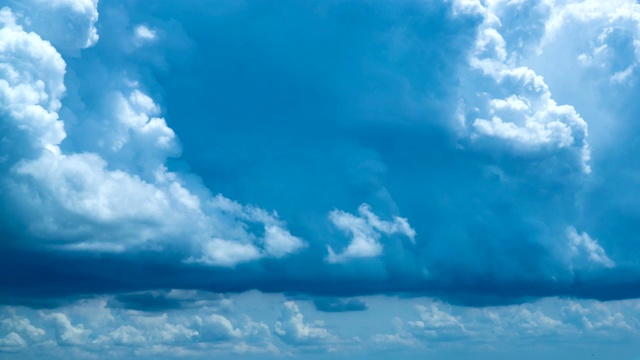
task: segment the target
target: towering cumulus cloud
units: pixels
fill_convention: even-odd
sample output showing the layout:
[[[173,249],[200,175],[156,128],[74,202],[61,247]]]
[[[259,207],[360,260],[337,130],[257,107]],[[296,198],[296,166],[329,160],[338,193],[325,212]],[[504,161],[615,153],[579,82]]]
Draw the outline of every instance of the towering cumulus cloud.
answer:
[[[33,237],[35,247],[47,246],[71,249],[123,252],[135,248],[162,248],[180,239],[185,261],[196,255],[195,261],[227,266],[268,256],[283,257],[302,248],[305,243],[289,233],[277,216],[258,208],[244,207],[223,197],[198,196],[186,187],[178,174],[168,171],[164,164],[168,156],[179,154],[174,132],[160,116],[159,106],[134,83],[124,90],[107,93],[109,112],[101,114],[107,118],[96,131],[82,134],[100,145],[94,152],[65,153],[60,146],[66,136],[64,124],[58,113],[65,90],[65,62],[52,43],[61,43],[81,49],[92,45],[99,39],[93,26],[97,18],[97,2],[43,2],[47,19],[62,11],[66,15],[54,21],[51,42],[17,24],[17,16],[8,8],[2,8],[2,34],[3,68],[6,80],[2,80],[4,138],[6,175],[4,179],[7,201],[17,205],[16,220],[26,225],[26,236]],[[82,39],[59,37],[57,28],[66,24],[67,16],[90,19],[73,25],[79,28],[85,27]],[[265,233],[260,238],[244,230],[245,221],[264,225]],[[127,78],[119,80],[125,85]]]
[[[639,116],[640,6],[635,0],[471,0],[380,2],[285,2],[94,0],[6,0],[0,6],[0,359],[32,359],[297,358],[528,358],[624,358],[638,353],[640,278],[638,155]]]

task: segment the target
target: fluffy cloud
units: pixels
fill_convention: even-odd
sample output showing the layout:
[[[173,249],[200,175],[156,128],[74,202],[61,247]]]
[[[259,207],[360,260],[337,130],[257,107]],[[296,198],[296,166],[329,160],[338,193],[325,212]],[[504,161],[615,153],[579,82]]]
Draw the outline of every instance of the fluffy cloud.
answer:
[[[144,25],[139,25],[135,27],[134,34],[136,40],[140,47],[144,42],[149,42],[153,41],[157,39],[157,35],[155,31],[151,29]]]
[[[275,353],[279,351],[271,341],[271,329],[263,322],[255,322],[247,315],[225,307],[219,307],[209,300],[210,294],[198,294],[194,297],[175,290],[172,295],[202,300],[209,306],[200,306],[193,308],[172,308],[160,313],[122,309],[115,307],[109,309],[108,304],[116,304],[113,299],[103,298],[79,301],[53,310],[36,310],[25,308],[3,308],[3,313],[8,315],[0,327],[0,351],[38,357],[46,353],[52,358],[63,358],[72,352],[84,356],[101,356],[106,353],[123,357],[133,357],[151,353],[160,356],[170,356],[180,353],[198,356],[214,353],[225,355],[237,353]]]
[[[54,47],[34,33],[29,33],[16,23],[17,19],[9,8],[0,8],[0,51],[3,55],[0,70],[4,75],[0,81],[0,106],[3,116],[3,167],[14,163],[23,157],[33,157],[38,150],[45,149],[56,152],[56,147],[66,136],[62,122],[58,118],[57,112],[61,105],[60,100],[65,91],[63,78],[66,64]]]
[[[589,173],[590,146],[587,141],[588,133],[588,124],[577,112],[573,106],[557,104],[543,78],[530,68],[521,64],[523,58],[531,48],[542,40],[545,19],[549,16],[551,4],[545,1],[518,2],[506,1],[496,1],[488,4],[482,11],[484,19],[478,30],[477,38],[469,59],[470,69],[481,72],[484,77],[477,80],[478,85],[470,84],[466,90],[471,90],[471,94],[464,96],[462,112],[462,126],[466,129],[465,133],[473,140],[481,141],[484,137],[499,139],[511,149],[526,152],[537,152],[545,150],[555,152],[561,149],[571,149],[572,155],[565,161],[580,164],[585,173]],[[464,2],[456,2],[456,8],[468,11],[477,9],[477,5],[472,6]],[[510,23],[515,17],[531,17],[517,27]],[[467,78],[474,79],[471,73]]]
[[[109,103],[109,110],[101,121],[92,123],[93,145],[88,152],[66,153],[59,148],[67,135],[58,114],[65,91],[65,62],[53,46],[34,33],[24,31],[9,7],[1,11],[0,50],[3,54],[2,70],[8,75],[0,83],[3,117],[5,155],[3,162],[8,170],[3,184],[11,192],[4,200],[20,205],[21,215],[25,220],[37,212],[42,221],[27,225],[29,234],[64,248],[96,251],[121,252],[133,248],[161,248],[174,239],[186,237],[193,244],[184,256],[185,260],[200,252],[199,261],[214,265],[229,266],[265,257],[282,258],[304,247],[304,242],[283,228],[284,224],[276,216],[251,206],[245,210],[238,204],[227,206],[230,201],[221,197],[204,199],[186,187],[178,174],[168,171],[164,164],[168,157],[179,153],[174,132],[160,115],[160,107],[133,83],[127,92],[119,91],[103,94]],[[47,3],[57,9],[65,9],[88,16],[92,27],[97,17],[96,2],[59,2]],[[243,220],[264,223],[264,237],[260,239],[244,230]],[[87,42],[75,43],[67,39],[59,41],[81,48],[92,45],[98,38],[89,35]]]
[[[379,241],[381,234],[389,235],[398,234],[404,235],[414,242],[416,231],[410,227],[407,219],[395,216],[392,221],[384,221],[372,212],[370,206],[366,204],[362,204],[358,209],[359,216],[355,216],[351,214],[339,210],[335,210],[329,213],[329,220],[339,229],[351,236],[351,242],[342,253],[338,254],[329,246],[328,251],[327,261],[331,263],[342,262],[350,258],[375,257],[381,255],[383,248]]]
[[[202,358],[214,354],[221,358],[232,358],[238,354],[257,354],[267,359],[319,351],[335,351],[352,356],[369,356],[369,345],[393,355],[397,351],[410,353],[455,348],[479,354],[489,354],[496,343],[507,349],[515,345],[519,350],[552,348],[557,351],[558,343],[547,344],[550,337],[564,343],[578,344],[582,341],[615,341],[618,346],[622,340],[636,338],[640,330],[637,301],[604,302],[550,298],[527,304],[478,308],[451,306],[431,298],[401,299],[386,297],[365,298],[377,316],[371,316],[366,312],[356,312],[326,318],[326,322],[309,322],[296,302],[281,303],[281,316],[270,326],[261,321],[255,321],[239,308],[262,312],[275,306],[283,297],[266,294],[254,293],[248,303],[246,295],[235,295],[228,299],[234,303],[234,308],[197,307],[168,309],[162,312],[136,311],[105,307],[111,302],[106,298],[81,301],[53,310],[36,310],[25,308],[4,308],[7,319],[0,328],[0,351],[15,353],[22,358],[37,358],[47,354],[48,358],[61,359],[72,353],[90,357],[115,356],[121,357],[182,355],[194,358]],[[323,314],[309,309],[310,317]],[[199,294],[194,298],[209,298],[207,294]]]
[[[445,311],[439,309],[438,304],[432,303],[429,308],[422,305],[417,305],[416,309],[419,314],[420,320],[407,322],[408,326],[417,337],[445,337],[452,338],[463,336],[467,331],[458,319]]]
[[[389,347],[394,346],[415,347],[421,345],[446,346],[453,340],[464,342],[468,346],[480,348],[484,346],[499,343],[504,344],[521,342],[525,339],[540,339],[542,345],[545,339],[550,336],[572,341],[578,338],[616,338],[622,336],[632,336],[640,330],[637,326],[630,326],[628,322],[630,317],[634,319],[633,305],[626,303],[612,303],[590,302],[552,298],[529,304],[482,308],[473,308],[453,307],[433,302],[427,305],[419,305],[415,307],[419,319],[404,321],[398,317],[394,321],[397,331],[393,334],[376,334],[369,339],[374,345]]]
[[[87,343],[92,332],[91,330],[85,328],[83,324],[73,325],[65,313],[53,313],[44,315],[44,319],[51,321],[55,326],[56,337],[59,344],[64,345],[83,345]]]
[[[331,341],[335,341],[335,336],[331,334],[328,330],[322,327],[323,323],[319,321],[309,324],[304,322],[304,317],[296,303],[292,301],[288,301],[283,304],[281,313],[279,319],[275,324],[274,331],[278,337],[287,343],[295,345],[304,345],[315,346],[325,344]]]
[[[32,325],[29,319],[17,316],[15,312],[8,318],[4,319],[1,323],[3,329],[8,330],[12,332],[16,332],[30,339],[35,341],[40,340],[44,337],[46,333],[43,329],[36,327]]]
[[[347,327],[364,320],[374,306],[351,297],[372,294],[432,295],[460,304],[497,305],[556,295],[617,299],[637,296],[637,226],[635,147],[635,118],[634,92],[637,72],[637,5],[631,2],[457,1],[444,3],[336,4],[324,6],[296,3],[286,9],[248,4],[204,10],[199,4],[164,4],[149,10],[136,2],[114,1],[100,3],[100,43],[95,32],[98,9],[94,1],[12,1],[0,14],[0,165],[1,189],[0,300],[18,304],[56,306],[79,296],[119,293],[109,301],[112,311],[99,307],[100,320],[60,309],[2,326],[2,349],[23,349],[52,342],[67,349],[113,351],[122,357],[177,355],[197,357],[200,353],[275,353],[284,342],[288,351],[331,350],[369,338],[379,346],[429,347],[431,343],[525,339],[612,331],[631,334],[638,326],[630,312],[611,308],[610,313],[578,300],[581,308],[562,301],[554,310],[536,305],[483,308],[477,312],[437,302],[422,304],[412,318],[400,313],[399,331],[350,334],[332,317],[343,316]],[[249,290],[292,292],[312,301],[325,323],[307,321],[318,314],[286,303],[277,322],[267,309],[256,320],[233,313],[213,295],[200,293]],[[609,123],[627,130],[603,142]]]
[[[574,227],[569,227],[567,233],[570,243],[570,251],[572,257],[581,257],[586,258],[588,262],[609,268],[614,267],[615,263],[608,257],[605,251],[600,244],[586,233],[579,234]]]
[[[9,0],[9,6],[16,9],[25,19],[28,30],[47,36],[45,40],[49,41],[60,51],[68,55],[79,56],[79,50],[93,46],[98,42],[99,36],[95,25],[99,18],[98,9],[98,0],[39,0],[19,1]]]
[[[0,339],[0,351],[7,352],[16,352],[27,346],[26,341],[15,332],[12,332]]]

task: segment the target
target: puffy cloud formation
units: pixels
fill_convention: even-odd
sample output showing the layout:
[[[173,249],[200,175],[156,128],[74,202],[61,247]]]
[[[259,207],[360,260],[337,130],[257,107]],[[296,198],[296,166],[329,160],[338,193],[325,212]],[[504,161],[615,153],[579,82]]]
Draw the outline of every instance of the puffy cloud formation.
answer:
[[[530,68],[521,64],[526,53],[539,42],[545,34],[545,21],[551,11],[552,3],[544,1],[516,2],[510,1],[492,1],[485,7],[476,3],[456,2],[455,9],[473,13],[481,12],[483,19],[469,61],[472,70],[481,72],[485,79],[478,79],[479,88],[472,83],[467,84],[463,91],[471,91],[470,95],[465,97],[461,110],[462,124],[471,138],[479,140],[485,137],[501,139],[512,149],[525,152],[546,150],[554,152],[563,149],[573,149],[567,161],[581,164],[584,171],[589,174],[590,147],[587,141],[588,133],[588,124],[577,112],[573,106],[557,104],[543,78]],[[477,78],[470,74],[469,79]]]
[[[76,267],[110,285],[102,291],[147,289],[150,263],[172,275],[153,281],[162,288],[287,291],[342,297],[374,293],[429,291],[450,300],[467,303],[517,301],[521,296],[570,295],[595,297],[613,273],[634,266],[622,242],[593,223],[593,209],[618,208],[593,206],[590,190],[603,171],[590,175],[586,114],[552,96],[553,75],[541,77],[536,60],[556,54],[554,44],[562,39],[560,28],[596,21],[626,22],[634,19],[610,7],[594,5],[594,17],[584,17],[575,3],[457,1],[441,7],[415,7],[421,19],[445,21],[428,38],[418,31],[422,23],[406,20],[399,9],[370,7],[371,24],[378,20],[383,31],[369,39],[354,29],[344,47],[371,40],[378,52],[354,46],[359,57],[346,57],[322,77],[305,73],[284,76],[282,92],[253,90],[252,83],[274,83],[269,76],[283,76],[282,66],[293,74],[300,59],[310,60],[315,50],[284,57],[281,43],[262,41],[259,31],[237,32],[239,42],[270,47],[255,51],[279,62],[257,69],[250,80],[235,73],[243,48],[210,53],[201,35],[219,14],[196,14],[198,6],[183,8],[194,20],[177,24],[165,18],[176,9],[160,7],[147,17],[137,13],[137,5],[101,5],[101,42],[93,36],[98,10],[95,2],[54,2],[28,8],[15,2],[2,10],[3,78],[3,213],[7,267],[18,266],[27,287],[8,296],[14,300],[32,297],[40,283],[21,262],[21,256],[38,256],[44,269],[57,268],[57,262],[73,264],[53,282],[66,285],[72,277],[83,285],[58,287],[60,297],[96,289],[90,282],[74,275]],[[299,9],[316,41],[331,43],[332,35],[351,28],[335,14],[352,11],[337,5],[324,19],[300,4]],[[83,23],[83,42],[58,37],[55,29],[70,16]],[[304,79],[308,97],[298,105],[281,101],[297,93],[295,78]],[[618,55],[610,30],[590,35],[607,43],[611,65]],[[635,281],[635,269],[610,293],[613,298],[629,297],[626,284]],[[346,82],[333,81],[362,62],[367,70]],[[111,269],[125,266],[141,269],[123,281]],[[388,83],[389,93],[361,92],[370,83]],[[37,14],[52,14],[65,10],[67,15],[45,24]],[[254,15],[251,7],[228,9],[228,16]],[[325,100],[334,113],[307,113]],[[417,69],[409,65],[427,59],[441,65]],[[595,276],[594,282],[573,284],[582,276]],[[82,265],[97,254],[104,256],[92,266]],[[572,61],[588,59],[586,47]],[[216,91],[194,90],[205,82]],[[309,65],[319,71],[327,59]],[[428,51],[446,43],[442,54]],[[506,284],[522,282],[531,286],[515,288]],[[621,2],[620,6],[634,13],[635,7]],[[241,93],[252,106],[237,102]],[[339,209],[352,209],[360,205],[357,215]],[[458,30],[451,41],[447,27]],[[216,37],[216,47],[229,45]],[[291,45],[306,49],[304,40]],[[393,24],[406,21],[403,31]],[[4,279],[5,287],[19,280]],[[583,235],[566,230],[579,227]],[[203,66],[210,58],[217,66]],[[342,53],[338,45],[327,50]]]
[[[335,340],[335,337],[324,328],[322,326],[323,324],[320,320],[310,324],[304,322],[304,317],[296,303],[292,301],[286,301],[283,305],[279,320],[275,324],[274,331],[284,342],[296,345],[317,345],[326,343]]]
[[[639,297],[638,195],[637,86],[640,6],[632,0],[606,2],[526,0],[314,4],[289,1],[286,5],[222,2],[212,6],[201,1],[155,4],[116,0],[8,0],[0,11],[0,300],[10,305],[1,321],[0,350],[14,356],[73,358],[96,356],[155,358],[171,355],[198,358],[204,354],[274,356],[340,351],[366,357],[365,347],[410,353],[459,343],[475,350],[497,340],[511,346],[555,336],[575,342],[600,335],[607,339],[632,337],[638,330],[634,301],[607,303],[578,299],[619,300]],[[253,289],[261,290],[270,307],[237,309],[228,297]],[[412,303],[405,297],[432,296],[438,299]]]
[[[19,211],[28,224],[28,234],[56,246],[69,249],[122,252],[135,247],[160,249],[179,237],[193,243],[184,251],[202,253],[199,261],[214,265],[229,266],[267,256],[281,258],[304,247],[304,242],[290,234],[276,215],[251,206],[247,209],[220,196],[202,199],[184,186],[178,174],[168,171],[164,164],[168,156],[178,154],[175,133],[159,115],[161,110],[155,102],[135,86],[125,95],[121,92],[106,94],[111,113],[102,114],[108,118],[98,125],[96,136],[89,133],[96,145],[91,152],[66,153],[59,148],[66,135],[63,121],[59,119],[61,100],[65,93],[64,77],[66,64],[54,47],[34,33],[24,31],[10,8],[3,8],[1,14],[3,26],[1,36],[4,68],[7,75],[3,83],[3,123],[6,148],[4,188],[9,193],[4,200],[21,205]],[[252,244],[259,239],[243,230],[242,219],[265,224],[264,251]],[[69,7],[75,12],[87,13],[96,6],[80,2],[52,2],[51,6]],[[30,223],[26,219],[37,214],[41,221]],[[75,44],[81,48],[93,44],[91,39],[89,43]],[[223,227],[231,228],[227,234]]]
[[[36,357],[46,353],[53,358],[63,358],[72,348],[78,356],[103,356],[107,353],[116,356],[136,357],[149,355],[166,356],[178,353],[200,355],[207,353],[231,354],[244,353],[273,353],[278,351],[271,341],[271,331],[269,326],[262,322],[255,322],[247,315],[229,311],[223,304],[227,300],[209,302],[207,306],[184,312],[175,309],[158,313],[129,310],[108,307],[109,302],[104,299],[94,299],[52,310],[35,311],[24,309],[5,308],[2,315],[9,315],[2,323],[0,352],[14,352]],[[225,316],[217,312],[227,312]]]
[[[405,321],[396,317],[393,321],[398,331],[393,334],[375,334],[368,340],[375,345],[380,346],[401,345],[407,347],[419,347],[430,346],[447,347],[453,340],[465,342],[468,346],[475,347],[490,346],[499,342],[503,344],[523,343],[529,339],[540,339],[542,344],[550,336],[573,342],[577,339],[596,339],[600,337],[621,337],[634,336],[639,330],[633,304],[621,303],[577,302],[572,300],[548,299],[531,304],[476,309],[452,307],[432,302],[428,306],[420,305],[414,306],[419,319]],[[541,350],[545,350],[545,345],[539,345]]]
[[[607,255],[603,248],[599,245],[597,241],[593,239],[586,233],[578,234],[575,228],[571,227],[568,230],[568,235],[570,242],[571,254],[574,256],[582,255],[590,262],[598,265],[610,268],[615,266],[615,264]]]
[[[99,17],[98,8],[98,0],[35,0],[23,1],[9,0],[7,5],[17,11],[20,16],[24,16],[27,29],[46,36],[45,40],[49,41],[60,51],[66,54],[77,56],[79,49],[84,49],[95,45],[99,39],[96,23]]]
[[[330,211],[329,219],[336,227],[351,236],[351,242],[343,252],[337,255],[329,245],[327,261],[331,263],[342,262],[349,258],[368,257],[372,257],[379,256],[383,250],[383,246],[379,243],[380,234],[391,235],[396,233],[407,236],[413,242],[415,242],[416,231],[411,228],[406,218],[394,217],[392,222],[380,220],[371,210],[368,204],[362,204],[358,209],[359,216],[355,216],[351,214],[338,210]]]
[[[149,312],[110,307],[108,300],[103,298],[80,302],[55,309],[37,310],[25,308],[4,308],[0,331],[1,357],[36,358],[45,355],[53,359],[63,358],[71,353],[81,357],[172,357],[202,358],[213,355],[222,359],[253,355],[268,359],[294,355],[307,356],[312,352],[317,356],[331,358],[335,352],[356,358],[368,355],[371,347],[379,354],[392,354],[396,351],[437,354],[438,349],[485,357],[516,353],[507,350],[549,352],[565,351],[575,344],[588,347],[585,351],[594,351],[589,342],[602,343],[615,340],[612,347],[621,346],[623,340],[636,338],[640,329],[636,301],[604,302],[550,298],[526,304],[477,308],[451,306],[429,298],[401,299],[385,297],[366,298],[378,316],[360,312],[349,313],[350,321],[358,321],[354,326],[345,325],[343,317],[328,317],[325,322],[310,321],[301,312],[302,302],[282,301],[281,297],[255,293],[251,296],[240,295],[209,302],[208,306],[185,309],[171,309]],[[269,309],[273,305],[281,308],[280,318],[272,322],[256,321],[243,312]],[[311,318],[324,313],[309,311]],[[327,330],[339,326],[339,333]],[[200,299],[200,295],[191,294],[193,300]],[[558,340],[548,344],[550,338]]]

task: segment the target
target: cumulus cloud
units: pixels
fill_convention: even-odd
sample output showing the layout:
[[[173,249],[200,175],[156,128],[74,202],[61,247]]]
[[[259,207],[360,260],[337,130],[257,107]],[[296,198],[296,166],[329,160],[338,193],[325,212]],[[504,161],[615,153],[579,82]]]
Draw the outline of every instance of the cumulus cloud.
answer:
[[[14,332],[12,332],[0,339],[0,351],[7,352],[16,352],[27,346],[26,342],[21,336]]]
[[[99,36],[95,25],[99,18],[98,9],[98,0],[39,0],[19,1],[9,0],[9,6],[18,10],[25,19],[28,29],[45,36],[45,40],[49,41],[60,51],[66,54],[75,56],[79,55],[79,50],[93,46],[98,42]]]
[[[46,354],[48,358],[64,358],[70,354],[86,356],[99,356],[105,352],[121,357],[132,357],[151,354],[162,356],[171,356],[178,354],[200,357],[212,353],[229,355],[235,353],[278,353],[278,348],[271,342],[271,330],[264,322],[254,321],[246,314],[212,306],[202,306],[191,308],[170,309],[162,313],[111,308],[106,307],[113,299],[100,298],[80,301],[54,310],[42,310],[5,308],[3,312],[9,315],[0,325],[0,351],[17,352],[25,356],[40,356]],[[209,299],[211,295],[201,294],[195,298]],[[225,311],[224,316],[216,311]]]
[[[56,313],[47,314],[43,315],[45,319],[55,324],[55,330],[57,341],[62,345],[83,345],[89,342],[89,338],[92,332],[91,330],[85,328],[83,324],[73,325],[65,313],[56,312]]]
[[[41,39],[39,35],[27,32],[19,25],[12,11],[7,7],[0,9],[0,50],[3,55],[0,70],[4,75],[0,81],[0,104],[3,116],[3,162],[5,166],[16,162],[22,157],[33,157],[35,152],[44,148],[56,152],[56,147],[66,136],[62,122],[58,118],[57,112],[61,105],[60,100],[66,90],[63,79],[66,65],[61,56],[51,44]]]
[[[580,235],[574,227],[569,227],[567,231],[567,235],[569,239],[571,258],[581,258],[585,259],[590,263],[608,268],[612,268],[616,265],[607,255],[605,251],[602,247],[596,240],[591,238],[587,233],[581,233]],[[580,260],[577,260],[578,265]]]
[[[631,326],[626,321],[625,317],[621,312],[613,311],[605,305],[600,303],[596,303],[588,305],[584,305],[574,301],[570,301],[566,305],[562,307],[562,316],[568,323],[575,326],[582,331],[590,331],[594,330],[598,331],[619,330],[632,330]]]
[[[45,337],[46,331],[31,324],[30,320],[26,318],[17,316],[14,310],[10,317],[5,319],[1,322],[3,329],[7,330],[21,334],[29,339],[33,341],[38,341]]]
[[[170,344],[187,342],[199,335],[199,332],[183,324],[171,322],[168,315],[166,313],[158,316],[143,314],[133,317],[133,322],[143,330],[146,338],[156,344]]]
[[[285,342],[294,345],[306,345],[310,346],[326,344],[328,342],[335,340],[335,336],[331,334],[328,330],[322,327],[323,324],[320,320],[312,323],[305,323],[304,317],[296,303],[292,301],[288,301],[283,304],[279,319],[275,324],[274,330],[276,335]]]
[[[376,334],[368,340],[375,345],[388,348],[398,346],[413,348],[422,345],[443,346],[453,340],[467,341],[466,344],[475,343],[479,348],[498,343],[504,344],[529,339],[540,339],[540,346],[544,346],[545,339],[551,336],[562,339],[591,338],[599,339],[605,338],[616,338],[624,334],[632,336],[640,329],[629,325],[629,315],[633,313],[633,305],[624,303],[608,303],[551,298],[527,304],[480,308],[452,307],[435,302],[425,305],[420,304],[415,307],[419,319],[405,321],[399,318],[392,320],[398,332],[391,334]]]
[[[12,192],[4,200],[21,205],[22,215],[28,224],[28,233],[61,248],[93,251],[122,252],[135,248],[161,248],[173,239],[186,238],[192,243],[184,258],[212,265],[229,266],[266,257],[282,258],[304,247],[304,242],[287,231],[277,215],[252,207],[244,208],[238,204],[228,207],[231,201],[222,197],[208,198],[188,189],[178,174],[168,171],[164,164],[168,157],[179,153],[175,134],[160,115],[160,107],[134,84],[133,88],[103,94],[109,103],[109,110],[93,129],[93,144],[87,152],[65,153],[60,147],[67,134],[58,114],[65,91],[64,78],[66,65],[61,56],[52,45],[33,32],[27,32],[17,23],[17,19],[9,8],[3,8],[0,16],[3,26],[0,32],[0,50],[4,54],[2,68],[7,76],[0,83],[3,117],[5,155],[3,159],[7,172],[3,183]],[[49,3],[54,7],[91,15],[96,2],[59,2]],[[243,220],[264,223],[264,237],[260,238],[244,230]],[[97,39],[97,35],[84,43],[74,44],[78,48],[88,47]],[[32,224],[26,219],[37,212],[42,220]]]
[[[189,5],[136,13],[138,4],[128,2],[102,3],[100,44],[96,33],[97,1],[11,1],[0,13],[0,209],[3,213],[0,286],[13,304],[27,298],[51,298],[99,293],[120,293],[97,311],[101,317],[56,309],[29,319],[7,317],[0,334],[0,348],[9,351],[60,344],[65,349],[119,351],[119,357],[279,352],[271,338],[303,351],[345,346],[341,324],[306,321],[296,303],[286,303],[275,326],[234,313],[215,296],[188,289],[289,291],[306,293],[322,316],[361,319],[371,302],[349,297],[375,293],[434,294],[458,303],[491,305],[517,302],[528,296],[565,295],[616,298],[637,296],[635,246],[629,239],[637,226],[635,206],[627,199],[621,207],[592,206],[583,199],[595,183],[622,193],[630,186],[613,187],[602,165],[612,147],[598,148],[601,168],[591,171],[591,138],[603,135],[590,124],[604,121],[563,93],[535,60],[560,65],[554,46],[566,46],[571,55],[560,64],[601,80],[597,87],[580,87],[598,94],[632,88],[637,74],[637,3],[457,0],[443,5],[351,4],[319,8],[296,4],[301,39],[287,38],[289,13],[270,12],[267,23],[277,25],[273,34],[240,22],[268,15],[249,6],[223,10],[224,18]],[[534,305],[484,308],[477,312],[436,302],[418,305],[415,317],[399,321],[397,333],[352,333],[379,346],[429,347],[432,342],[510,340],[636,330],[637,321],[627,312],[578,302],[579,306],[561,302],[563,313]],[[171,46],[178,29],[197,49],[197,60]],[[342,18],[357,9],[365,21],[353,23]],[[636,169],[619,165],[632,187]],[[593,221],[600,210],[621,222]],[[456,114],[460,123],[441,125]],[[355,214],[344,211],[366,201]]]
[[[203,339],[223,340],[227,340],[235,338],[239,338],[242,334],[239,329],[235,329],[230,321],[224,316],[217,314],[212,314],[198,321],[202,328],[202,333],[201,335]]]
[[[128,325],[124,325],[119,327],[108,334],[108,338],[112,340],[114,344],[119,345],[123,345],[127,346],[136,345],[140,346],[145,344],[147,340],[138,329]]]
[[[440,310],[438,304],[432,303],[429,308],[422,305],[417,305],[416,309],[419,314],[420,320],[407,322],[409,327],[420,336],[459,336],[467,331],[457,318],[445,311]]]
[[[550,13],[550,3],[543,1],[522,2],[494,1],[483,8],[483,23],[480,25],[474,47],[468,60],[471,70],[481,72],[484,78],[478,79],[477,85],[471,84],[468,89],[473,93],[464,96],[463,124],[467,136],[478,141],[487,138],[499,139],[498,144],[506,144],[508,148],[527,153],[547,150],[553,152],[563,149],[570,149],[572,155],[565,161],[579,164],[585,173],[589,173],[590,147],[588,141],[588,124],[571,105],[558,105],[543,78],[530,68],[521,64],[528,51],[539,43],[544,33],[544,24]],[[519,27],[511,26],[510,21],[521,21],[512,19],[530,16]],[[476,9],[478,5],[472,6],[464,2],[456,2],[456,8]],[[522,26],[527,28],[525,32]]]
[[[382,234],[389,236],[389,235],[398,234],[406,236],[413,243],[415,240],[416,231],[409,225],[408,219],[394,216],[392,221],[386,221],[382,220],[372,212],[369,204],[362,204],[358,209],[358,216],[353,215],[340,210],[335,210],[329,213],[329,219],[333,225],[351,237],[351,242],[342,253],[336,254],[332,247],[328,246],[328,251],[327,262],[334,263],[342,262],[350,258],[376,257],[382,254],[383,247],[379,240]]]
[[[139,45],[142,45],[144,42],[156,40],[157,36],[156,32],[145,25],[139,25],[135,27],[134,31],[134,35],[136,40]]]
[[[547,338],[552,337],[562,342],[617,340],[636,337],[640,329],[637,312],[638,301],[603,302],[571,299],[550,298],[526,304],[477,308],[448,305],[434,299],[398,299],[377,297],[371,298],[376,316],[361,312],[350,313],[348,323],[344,317],[328,317],[325,323],[307,320],[296,303],[288,301],[282,304],[280,317],[271,327],[264,322],[254,320],[237,308],[220,311],[210,307],[170,309],[163,313],[106,308],[107,298],[82,301],[53,310],[4,309],[9,316],[0,329],[0,351],[17,353],[25,358],[33,357],[65,358],[71,353],[86,356],[102,356],[106,350],[111,356],[132,357],[147,355],[166,356],[182,355],[195,358],[215,355],[222,357],[240,354],[258,354],[266,357],[299,354],[310,351],[335,351],[356,356],[369,354],[368,347],[386,351],[425,351],[454,346],[475,352],[482,352],[496,344],[505,346],[518,345],[520,349],[552,347],[557,350],[557,343],[547,344]],[[263,312],[276,304],[272,295],[255,293],[256,297],[243,305]],[[231,298],[240,305],[242,294]],[[282,341],[273,342],[273,334]],[[377,332],[386,328],[393,332]],[[328,328],[337,328],[335,333]]]

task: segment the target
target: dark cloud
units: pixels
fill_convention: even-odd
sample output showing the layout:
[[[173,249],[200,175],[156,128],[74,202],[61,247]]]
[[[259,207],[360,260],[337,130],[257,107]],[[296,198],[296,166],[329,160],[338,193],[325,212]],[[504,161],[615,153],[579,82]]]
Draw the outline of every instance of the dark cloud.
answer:
[[[352,299],[330,298],[317,298],[313,300],[314,307],[319,311],[326,312],[336,312],[359,311],[364,311],[368,309],[368,307],[365,302],[359,299]]]
[[[109,305],[112,307],[120,307],[128,309],[144,311],[163,311],[182,308],[180,300],[168,298],[167,299],[166,294],[151,292],[146,292],[144,293],[124,294],[115,296],[114,301]]]
[[[462,93],[469,98],[489,89],[498,97],[522,90],[500,87],[468,68],[469,49],[473,48],[480,22],[477,16],[452,17],[450,5],[406,2],[386,4],[364,2],[321,4],[291,2],[286,5],[220,3],[214,10],[207,2],[163,3],[101,1],[98,44],[67,58],[67,93],[60,111],[69,137],[60,146],[64,152],[101,151],[102,143],[89,135],[112,131],[108,117],[113,104],[107,95],[121,90],[123,78],[135,83],[157,103],[181,144],[181,155],[133,147],[117,154],[102,154],[107,170],[120,170],[145,179],[153,178],[146,165],[162,163],[181,177],[183,186],[204,201],[219,192],[238,202],[278,212],[280,220],[293,235],[305,240],[306,248],[282,258],[263,256],[227,269],[196,262],[197,246],[185,240],[199,224],[186,215],[182,225],[188,231],[158,235],[164,240],[111,252],[62,250],[55,241],[72,242],[99,235],[102,243],[118,243],[170,223],[174,214],[186,214],[169,205],[166,217],[126,219],[105,224],[44,205],[35,213],[14,196],[17,189],[29,189],[45,205],[51,195],[20,181],[2,184],[0,264],[0,296],[3,303],[54,306],[60,301],[98,294],[119,294],[112,306],[151,311],[184,307],[190,302],[167,297],[160,289],[197,289],[213,293],[240,292],[256,289],[266,292],[296,292],[319,297],[313,301],[319,311],[366,310],[366,304],[342,298],[370,294],[433,295],[457,304],[485,305],[513,303],[546,296],[572,296],[611,300],[638,296],[637,242],[633,241],[639,223],[635,204],[627,199],[635,190],[634,147],[605,153],[594,153],[592,178],[586,176],[575,161],[575,149],[546,148],[529,152],[516,151],[492,138],[478,141],[459,135],[452,126]],[[326,218],[332,209],[354,214],[363,202],[384,221],[403,216],[417,232],[414,245],[398,234],[380,237],[383,255],[335,264],[326,262],[327,246],[342,252],[352,240]],[[567,228],[572,226],[596,239],[617,267],[601,269],[584,259],[572,260]],[[137,48],[129,37],[139,23],[157,30],[158,42]],[[265,227],[249,221],[216,223],[216,227],[247,230],[247,237],[264,238]],[[53,217],[71,236],[33,235],[34,224],[48,224]],[[537,21],[531,34],[510,33],[510,41],[541,32]],[[9,132],[4,133],[12,149],[22,141]],[[631,144],[638,129],[630,125],[625,143]],[[0,164],[4,175],[11,168]]]

